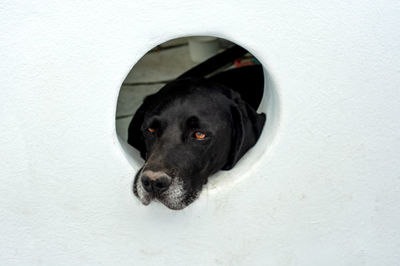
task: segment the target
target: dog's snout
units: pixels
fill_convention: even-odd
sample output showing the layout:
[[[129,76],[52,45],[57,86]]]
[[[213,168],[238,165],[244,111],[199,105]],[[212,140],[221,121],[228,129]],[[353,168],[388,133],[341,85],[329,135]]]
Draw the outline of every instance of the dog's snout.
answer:
[[[144,189],[148,192],[153,192],[159,195],[160,194],[167,190],[171,183],[171,177],[166,174],[167,173],[161,172],[155,172],[148,170],[143,172],[141,179],[142,184]]]

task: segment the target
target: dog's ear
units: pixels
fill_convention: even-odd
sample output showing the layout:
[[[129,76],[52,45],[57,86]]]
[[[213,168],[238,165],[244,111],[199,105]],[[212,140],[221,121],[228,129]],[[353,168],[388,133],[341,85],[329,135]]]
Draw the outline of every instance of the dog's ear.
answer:
[[[139,151],[142,158],[146,160],[146,146],[144,141],[144,137],[142,131],[142,126],[144,119],[145,114],[150,107],[152,101],[154,97],[154,95],[150,95],[145,98],[141,106],[139,107],[130,123],[128,130],[128,138],[127,142]]]
[[[233,93],[233,105],[231,106],[232,128],[232,141],[227,163],[225,165],[222,170],[231,170],[240,159],[249,149],[255,145],[261,133],[266,120],[266,115],[263,113],[259,114],[248,104],[242,100],[238,94]]]

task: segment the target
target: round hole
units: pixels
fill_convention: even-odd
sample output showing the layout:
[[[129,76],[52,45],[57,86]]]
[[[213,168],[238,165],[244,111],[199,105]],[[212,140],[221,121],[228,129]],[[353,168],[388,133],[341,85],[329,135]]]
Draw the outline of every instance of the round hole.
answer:
[[[257,67],[261,69],[259,78],[264,82],[257,99],[253,99],[252,105],[257,107],[257,111],[264,113],[268,116],[262,133],[256,145],[238,162],[234,168],[228,171],[220,171],[209,178],[207,189],[209,193],[239,182],[250,175],[252,169],[258,167],[259,163],[265,163],[268,156],[267,150],[271,147],[278,128],[280,116],[278,95],[275,84],[270,76],[262,59],[262,55],[255,54],[244,45],[238,45],[228,40],[211,36],[191,36],[171,40],[155,46],[144,55],[133,67],[122,83],[119,94],[116,111],[116,129],[118,138],[124,153],[135,171],[139,170],[144,162],[138,151],[127,143],[128,128],[134,114],[146,96],[155,93],[169,82],[184,74],[193,72],[196,67],[217,55],[235,46],[242,47],[249,52],[224,65],[211,70],[203,74],[208,78],[217,77],[223,73],[244,67]]]

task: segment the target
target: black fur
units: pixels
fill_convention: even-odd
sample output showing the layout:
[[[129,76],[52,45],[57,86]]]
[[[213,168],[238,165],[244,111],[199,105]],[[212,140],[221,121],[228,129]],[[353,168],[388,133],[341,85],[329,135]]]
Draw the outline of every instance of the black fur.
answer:
[[[181,207],[172,207],[168,204],[169,199],[161,196],[158,199],[170,208],[180,209],[191,203],[201,191],[202,185],[206,183],[209,176],[220,170],[230,170],[249,149],[255,145],[262,131],[266,118],[265,114],[259,114],[247,103],[243,101],[239,93],[228,88],[213,80],[199,79],[188,79],[178,79],[165,86],[158,92],[147,97],[134,116],[129,127],[128,143],[140,151],[142,158],[146,160],[146,168],[155,171],[163,171],[174,178],[181,178],[185,195],[182,201]],[[206,134],[206,138],[201,140],[196,139],[193,135],[197,130]],[[135,178],[134,187],[135,192],[140,173]],[[149,133],[147,128],[155,128],[156,133]]]

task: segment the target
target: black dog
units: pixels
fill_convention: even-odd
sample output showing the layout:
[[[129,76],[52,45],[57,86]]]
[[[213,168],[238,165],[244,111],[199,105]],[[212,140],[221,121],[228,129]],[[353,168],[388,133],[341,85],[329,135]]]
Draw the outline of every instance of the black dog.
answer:
[[[260,135],[266,119],[265,114],[258,114],[248,103],[244,102],[238,93],[215,81],[204,79],[180,79],[166,85],[158,92],[147,97],[134,116],[129,127],[128,143],[139,150],[146,162],[136,176],[133,187],[134,193],[144,205],[148,205],[155,198],[168,207],[176,210],[184,208],[195,200],[200,193],[209,176],[220,170],[230,170],[248,150],[255,145]]]

